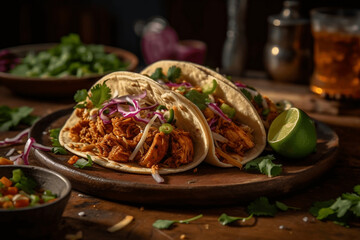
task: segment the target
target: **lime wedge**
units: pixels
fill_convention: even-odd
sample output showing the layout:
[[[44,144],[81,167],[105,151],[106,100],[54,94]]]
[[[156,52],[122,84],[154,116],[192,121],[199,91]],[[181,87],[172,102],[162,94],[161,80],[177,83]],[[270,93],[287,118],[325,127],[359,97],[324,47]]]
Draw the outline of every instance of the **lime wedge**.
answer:
[[[272,123],[269,129],[268,135],[267,139],[269,144],[273,149],[274,151],[283,156],[290,158],[301,158],[305,157],[315,151],[317,139],[316,131],[313,120],[304,112],[302,110],[293,107],[281,113]]]

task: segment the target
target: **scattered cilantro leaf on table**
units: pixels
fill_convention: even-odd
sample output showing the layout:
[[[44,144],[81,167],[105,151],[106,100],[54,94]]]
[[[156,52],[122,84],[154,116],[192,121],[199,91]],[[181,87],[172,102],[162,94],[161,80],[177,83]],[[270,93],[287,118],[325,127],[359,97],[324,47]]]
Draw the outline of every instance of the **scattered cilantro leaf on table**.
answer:
[[[167,229],[171,227],[174,223],[184,223],[188,224],[190,222],[198,219],[204,216],[201,214],[199,215],[189,219],[183,220],[164,220],[160,219],[155,221],[152,226],[158,229]]]
[[[33,108],[27,107],[29,106],[24,106],[16,108],[11,108],[7,106],[3,105],[4,106],[0,106],[0,131],[7,131],[19,125],[19,124],[23,124],[31,126],[33,124],[37,121],[39,117],[31,115]]]
[[[343,194],[335,200],[331,200],[320,202],[314,202],[312,206],[308,211],[319,220],[327,220],[332,221],[337,224],[344,226],[349,226],[349,221],[358,217],[360,217],[360,195],[359,193],[360,185],[356,185],[354,188],[354,193],[345,193]]]
[[[281,202],[277,201],[276,200],[275,204],[277,208],[283,211],[286,211],[290,209],[297,210],[301,209],[300,208],[289,206]]]
[[[256,216],[275,216],[276,212],[277,214],[277,209],[275,205],[270,203],[267,197],[261,197],[257,199],[249,204],[247,208],[249,214],[252,214]]]
[[[271,161],[276,159],[273,155],[265,155],[267,156],[262,156],[255,159],[247,163],[246,164],[244,168],[246,170],[254,170],[258,171],[263,174],[267,175],[268,177],[272,177],[280,175],[282,171],[282,165],[280,164],[275,164]]]
[[[244,222],[252,218],[253,216],[253,214],[251,214],[247,217],[238,217],[230,216],[224,213],[218,218],[219,223],[223,225],[226,225],[238,220],[240,220]]]

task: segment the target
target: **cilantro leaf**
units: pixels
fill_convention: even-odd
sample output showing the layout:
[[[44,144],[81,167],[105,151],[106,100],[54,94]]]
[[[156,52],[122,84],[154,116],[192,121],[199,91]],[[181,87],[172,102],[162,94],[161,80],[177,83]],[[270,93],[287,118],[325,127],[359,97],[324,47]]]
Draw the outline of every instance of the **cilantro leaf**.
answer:
[[[275,158],[274,156],[270,154],[271,155],[262,156],[255,159],[247,163],[246,164],[244,168],[246,170],[256,170],[261,171],[259,172],[268,176],[268,177],[272,177],[280,175],[282,171],[282,165],[280,164],[275,164],[271,161],[276,159]]]
[[[350,209],[352,204],[350,200],[344,199],[346,200],[341,199],[341,197],[339,197],[334,204],[330,206],[330,210],[331,209],[337,212],[337,217],[340,218],[344,216],[346,212]]]
[[[34,109],[27,106],[23,106],[18,108],[11,108],[7,106],[3,105],[5,106],[0,106],[0,131],[7,131],[17,126],[21,123],[28,125],[32,125],[38,118],[37,116],[30,115],[30,114],[33,110]]]
[[[201,214],[199,215],[189,219],[181,220],[164,220],[160,219],[155,221],[152,226],[159,229],[167,229],[171,227],[174,223],[184,223],[188,224],[190,222],[198,219],[202,217],[203,215]]]
[[[154,73],[150,76],[150,78],[156,81],[160,79],[165,79],[165,76],[162,71],[162,68],[157,68]]]
[[[193,89],[183,95],[192,102],[201,110],[205,110],[205,109],[210,101],[210,100],[207,94],[204,94],[197,91]]]
[[[261,197],[250,203],[247,209],[249,213],[257,216],[275,216],[276,212],[277,214],[277,209],[275,205],[269,203],[269,202],[268,198],[264,197]]]
[[[103,103],[107,100],[111,98],[111,89],[106,85],[106,81],[105,80],[102,84],[98,84],[91,88],[90,93],[91,91],[91,96],[89,97],[95,108],[100,108]]]
[[[320,209],[325,208],[327,208],[331,206],[335,201],[336,200],[327,200],[329,201],[314,202],[312,206],[309,210],[309,211],[313,216],[317,217]]]
[[[247,217],[238,217],[230,216],[224,213],[218,218],[219,223],[223,225],[226,225],[233,222],[238,220],[242,220],[243,222],[252,218],[254,216],[251,214]]]
[[[158,219],[160,220],[156,220],[153,224],[152,226],[158,229],[167,229],[171,227],[176,221],[170,220],[166,220]]]
[[[277,201],[276,200],[275,204],[277,208],[283,211],[286,211],[290,209],[299,210],[300,208],[288,206],[285,204],[281,202]]]
[[[261,95],[259,94],[255,96],[254,99],[255,103],[258,105],[262,106],[262,103],[263,99]]]
[[[91,167],[92,165],[92,159],[90,155],[87,155],[87,160],[83,158],[78,159],[73,165],[74,166],[81,169],[87,167]]]
[[[321,220],[326,218],[335,213],[334,210],[333,210],[330,208],[321,208],[318,213],[317,218],[317,219]]]
[[[50,135],[50,139],[52,143],[53,149],[52,147],[52,152],[56,154],[66,155],[67,153],[66,149],[61,145],[58,138],[59,138],[60,131],[61,129],[59,128],[49,129]]]
[[[355,216],[360,217],[360,201],[358,202],[354,205],[353,206],[350,210],[352,211]]]
[[[251,93],[244,88],[242,88],[241,91],[245,96],[247,98],[249,98],[247,99],[251,101],[252,100],[252,96]]]
[[[82,90],[77,90],[77,91],[74,96],[74,98],[75,102],[79,103],[86,100],[86,99],[88,95],[87,90],[85,89],[80,89]]]
[[[356,185],[354,188],[354,192],[358,194],[359,196],[360,194],[360,185]]]
[[[168,70],[167,75],[168,80],[172,82],[176,82],[176,79],[180,77],[181,73],[181,69],[175,66],[171,66]]]

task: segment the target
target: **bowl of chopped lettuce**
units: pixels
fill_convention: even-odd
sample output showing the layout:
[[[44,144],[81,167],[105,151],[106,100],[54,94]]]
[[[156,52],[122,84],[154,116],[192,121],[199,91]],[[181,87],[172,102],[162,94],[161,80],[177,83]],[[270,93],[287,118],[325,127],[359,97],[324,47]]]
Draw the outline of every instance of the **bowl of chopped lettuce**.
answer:
[[[37,166],[19,165],[9,165],[7,166],[0,166],[0,225],[3,233],[7,236],[12,236],[16,239],[37,239],[45,237],[50,237],[58,228],[63,212],[70,197],[71,191],[71,184],[65,177],[51,170]]]
[[[4,49],[0,51],[0,82],[16,94],[32,97],[44,98],[71,97],[79,89],[89,88],[101,77],[111,72],[118,71],[134,71],[138,64],[138,58],[132,53],[123,49],[108,46],[92,44],[84,44],[78,34],[71,34],[62,37],[60,43],[39,44],[27,45]]]

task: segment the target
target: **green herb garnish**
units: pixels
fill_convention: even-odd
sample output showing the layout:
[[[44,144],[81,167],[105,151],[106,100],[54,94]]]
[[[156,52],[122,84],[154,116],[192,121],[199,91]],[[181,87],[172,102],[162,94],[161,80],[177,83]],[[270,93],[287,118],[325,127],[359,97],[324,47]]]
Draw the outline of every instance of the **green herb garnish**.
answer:
[[[255,200],[256,201],[251,202],[247,208],[249,214],[252,214],[256,216],[276,216],[274,215],[278,212],[277,211],[276,205],[270,203],[268,199],[265,197],[261,197]]]
[[[18,126],[19,124],[23,124],[31,126],[33,124],[37,121],[39,117],[31,115],[33,108],[27,107],[29,106],[24,106],[17,108],[11,108],[7,106],[3,105],[4,106],[0,106],[0,131],[7,131],[13,128]]]
[[[201,110],[206,110],[204,109],[208,106],[206,105],[211,102],[211,101],[207,94],[201,93],[193,89],[183,95],[192,102]]]
[[[92,163],[92,159],[90,155],[87,155],[87,160],[83,158],[78,159],[73,165],[74,166],[81,169],[87,167],[91,167],[93,162]]]
[[[157,68],[155,71],[150,77],[151,78],[156,81],[160,79],[163,80],[167,77],[163,74],[162,69],[163,68]]]
[[[75,76],[80,77],[91,74],[101,74],[112,71],[119,70],[127,70],[128,63],[122,61],[114,54],[110,54],[106,53],[103,45],[91,45],[83,44],[78,34],[70,34],[61,38],[61,42],[54,47],[48,50],[39,52],[40,53],[29,52],[21,61],[21,63],[16,66],[9,72],[15,75],[31,77],[40,77],[44,78],[49,77],[56,77]]]
[[[66,149],[60,144],[59,140],[60,128],[54,128],[56,129],[51,129],[49,130],[50,134],[50,139],[52,143],[53,149],[52,147],[52,152],[56,154],[66,155],[67,153]]]
[[[246,164],[244,168],[246,170],[256,170],[261,171],[259,172],[268,176],[268,177],[272,177],[280,175],[282,171],[282,165],[280,164],[275,164],[271,161],[276,159],[275,158],[273,155],[265,155],[267,156],[262,156],[255,159],[247,163]]]
[[[223,225],[226,225],[238,220],[242,220],[240,221],[244,222],[252,218],[253,216],[253,214],[251,214],[247,217],[240,217],[228,216],[227,214],[223,213],[218,219],[219,223]]]
[[[176,82],[176,79],[180,77],[181,73],[181,69],[175,66],[171,66],[168,70],[167,75],[167,79],[171,82]]]
[[[360,185],[356,185],[354,188],[354,193],[345,193],[343,194],[335,200],[330,200],[322,202],[317,202],[313,203],[313,206],[308,211],[319,220],[328,220],[332,221],[337,224],[344,226],[349,226],[349,221],[355,218],[360,217]]]
[[[202,217],[203,215],[201,214],[199,215],[189,219],[183,220],[156,220],[153,224],[152,226],[158,229],[167,229],[171,227],[174,223],[184,223],[188,224],[190,222],[198,219]]]
[[[105,101],[110,99],[111,97],[111,89],[106,85],[106,81],[105,80],[102,84],[98,84],[93,87],[90,91],[91,93],[89,97],[90,100],[94,106],[94,107],[99,108],[101,108],[102,105]]]
[[[277,208],[283,211],[286,211],[290,209],[296,210],[300,210],[300,208],[289,206],[281,202],[277,201],[276,200],[275,204]]]

